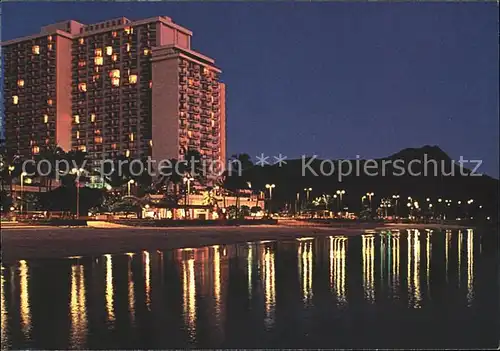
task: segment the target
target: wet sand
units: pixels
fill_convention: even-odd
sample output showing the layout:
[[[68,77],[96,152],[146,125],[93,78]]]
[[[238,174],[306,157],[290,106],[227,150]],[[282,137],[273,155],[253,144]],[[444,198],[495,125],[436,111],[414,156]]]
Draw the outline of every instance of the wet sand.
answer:
[[[21,227],[2,228],[2,261],[8,263],[16,260],[25,259],[59,258],[73,256],[95,256],[110,253],[118,253],[135,252],[143,250],[161,250],[192,247],[198,247],[217,244],[227,244],[263,240],[281,240],[294,239],[299,237],[341,235],[359,235],[368,230],[421,229],[456,229],[461,227],[422,225],[397,225],[352,227],[346,228],[332,227],[270,225],[263,226],[215,227],[188,227],[166,228],[142,227],[106,228],[86,227],[73,228],[53,227]]]

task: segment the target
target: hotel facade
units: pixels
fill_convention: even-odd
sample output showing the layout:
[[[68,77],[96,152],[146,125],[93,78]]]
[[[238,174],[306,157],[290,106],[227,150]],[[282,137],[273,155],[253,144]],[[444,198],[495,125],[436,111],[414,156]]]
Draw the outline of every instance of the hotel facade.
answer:
[[[3,42],[2,53],[4,60],[4,102],[6,146],[11,151],[25,157],[34,157],[47,145],[57,144],[67,151],[73,149],[85,151],[95,161],[123,155],[132,158],[151,156],[154,160],[181,159],[186,149],[197,149],[206,159],[226,161],[226,148],[225,84],[220,81],[221,70],[216,67],[214,60],[191,49],[192,32],[174,23],[170,18],[162,16],[136,21],[120,18],[89,25],[71,20],[43,27],[39,34]]]

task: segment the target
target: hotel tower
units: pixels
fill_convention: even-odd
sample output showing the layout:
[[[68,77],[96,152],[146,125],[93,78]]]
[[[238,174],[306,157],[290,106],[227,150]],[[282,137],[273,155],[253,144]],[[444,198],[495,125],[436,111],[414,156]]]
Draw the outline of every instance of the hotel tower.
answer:
[[[40,152],[45,145],[57,144],[66,150],[77,149],[85,151],[95,161],[120,155],[131,157],[151,156],[156,160],[176,158],[180,160],[185,149],[195,149],[208,159],[225,161],[226,151],[225,85],[219,81],[221,70],[216,67],[214,60],[191,49],[192,32],[176,24],[168,17],[162,16],[136,21],[120,18],[87,25],[72,20],[43,27],[39,34],[3,42],[2,51],[4,62],[4,100],[6,145],[9,150],[25,157],[32,157]]]

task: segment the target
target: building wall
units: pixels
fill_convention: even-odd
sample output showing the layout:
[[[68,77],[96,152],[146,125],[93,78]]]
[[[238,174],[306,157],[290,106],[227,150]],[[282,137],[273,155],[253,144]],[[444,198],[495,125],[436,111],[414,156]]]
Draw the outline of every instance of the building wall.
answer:
[[[179,66],[178,59],[175,57],[152,62],[152,71],[154,79],[152,94],[152,129],[153,143],[152,158],[158,162],[162,160],[179,158],[179,81],[178,74]]]
[[[65,151],[71,148],[86,151],[91,158],[96,160],[124,155],[128,157],[151,156],[157,159],[181,158],[183,150],[194,149],[209,159],[225,159],[225,86],[218,83],[220,71],[212,59],[190,49],[192,32],[176,24],[168,17],[161,16],[137,21],[121,18],[88,25],[73,21],[66,21],[42,27],[40,34],[2,43],[6,53],[5,76],[5,105],[7,146],[26,156],[31,156],[41,151],[42,146],[58,143]],[[32,56],[33,45],[39,46],[39,54]],[[24,87],[18,86],[19,79],[24,79]],[[159,52],[161,57],[154,58],[154,52]]]
[[[67,44],[67,34],[57,31],[42,35],[38,35],[2,43],[5,64],[4,75],[4,95],[6,138],[6,146],[12,152],[28,158],[38,154],[45,147],[58,142],[57,127],[63,128],[61,136],[65,134],[65,125],[59,122],[65,118],[58,112],[67,110],[67,106],[71,103],[67,94],[60,94],[57,82],[57,68],[61,57],[70,57]],[[62,143],[69,148],[67,140],[63,138]],[[66,79],[65,84],[70,84]]]
[[[226,124],[226,86],[224,83],[220,83],[219,89],[220,91],[220,130],[219,134],[220,142],[220,159],[225,165],[227,161],[226,148],[226,138],[227,132],[226,134],[227,129]]]
[[[71,99],[72,99],[71,84],[72,80],[71,67],[72,58],[71,51],[72,40],[65,37],[57,36],[56,41],[57,50],[56,53],[56,98],[57,102],[56,111],[57,118],[56,122],[55,141],[64,151],[71,151],[71,116],[72,108]]]

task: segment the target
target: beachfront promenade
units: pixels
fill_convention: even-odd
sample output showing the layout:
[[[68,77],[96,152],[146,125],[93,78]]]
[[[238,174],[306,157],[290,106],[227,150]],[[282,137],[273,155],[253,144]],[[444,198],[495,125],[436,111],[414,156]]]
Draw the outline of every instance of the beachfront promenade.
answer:
[[[296,221],[281,221],[276,225],[241,226],[179,227],[131,227],[103,222],[89,222],[89,227],[70,227],[36,226],[2,223],[2,258],[4,262],[20,259],[41,258],[54,258],[74,256],[100,255],[108,253],[118,253],[135,252],[143,250],[161,250],[190,247],[196,247],[219,244],[227,244],[263,240],[291,240],[302,236],[359,235],[367,231],[409,229],[457,229],[461,227],[432,224],[379,224],[375,223],[354,225],[348,227],[322,226]]]

